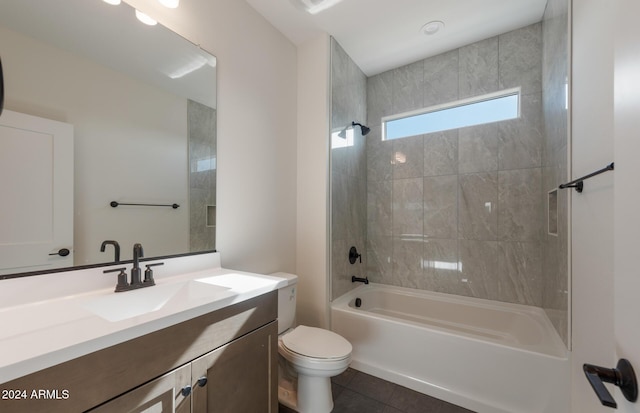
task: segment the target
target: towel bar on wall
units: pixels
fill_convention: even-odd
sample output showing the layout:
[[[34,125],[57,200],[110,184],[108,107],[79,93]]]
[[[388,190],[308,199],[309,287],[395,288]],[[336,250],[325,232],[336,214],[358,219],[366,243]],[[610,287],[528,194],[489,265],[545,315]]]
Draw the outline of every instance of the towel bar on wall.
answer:
[[[144,206],[165,207],[171,207],[175,209],[179,208],[180,205],[173,203],[175,204],[158,204],[136,203],[120,203],[116,201],[110,201],[110,206],[114,208],[118,207],[119,205],[136,206]]]
[[[580,194],[583,190],[584,186],[583,181],[592,177],[600,174],[605,172],[614,170],[614,162],[601,169],[577,179],[567,183],[559,185],[560,189],[570,188],[574,188]]]

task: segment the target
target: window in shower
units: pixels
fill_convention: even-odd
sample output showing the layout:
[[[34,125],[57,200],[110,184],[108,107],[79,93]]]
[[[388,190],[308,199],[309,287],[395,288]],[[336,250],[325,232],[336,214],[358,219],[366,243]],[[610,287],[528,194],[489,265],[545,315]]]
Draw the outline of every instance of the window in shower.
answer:
[[[388,140],[448,130],[518,118],[520,114],[520,88],[516,88],[453,102],[382,118],[383,140]]]

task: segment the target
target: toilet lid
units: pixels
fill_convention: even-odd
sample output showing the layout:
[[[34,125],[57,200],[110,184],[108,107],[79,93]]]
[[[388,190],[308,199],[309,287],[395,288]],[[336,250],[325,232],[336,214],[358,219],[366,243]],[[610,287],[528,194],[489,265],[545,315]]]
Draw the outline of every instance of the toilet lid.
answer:
[[[308,357],[329,359],[342,358],[346,357],[352,352],[352,347],[350,343],[341,336],[333,332],[319,328],[304,326],[298,326],[292,331],[286,334],[282,338],[282,342],[289,350]]]

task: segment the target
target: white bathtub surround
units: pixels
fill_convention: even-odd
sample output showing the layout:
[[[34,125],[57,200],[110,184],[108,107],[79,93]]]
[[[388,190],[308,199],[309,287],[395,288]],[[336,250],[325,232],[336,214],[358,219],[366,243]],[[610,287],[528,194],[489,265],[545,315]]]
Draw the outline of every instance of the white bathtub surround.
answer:
[[[219,253],[204,254],[144,262],[140,265],[161,261],[166,264],[154,269],[155,286],[115,294],[116,274],[102,274],[105,269],[123,267],[129,272],[131,264],[96,268],[3,280],[0,292],[0,344],[0,384],[8,381],[84,355],[158,330],[277,289],[286,283],[285,279],[221,268]]]
[[[541,308],[383,285],[371,283],[357,288],[334,301],[331,307],[332,329],[353,343],[352,367],[364,372],[480,413],[555,413],[569,411],[568,393],[569,373],[568,353],[562,341]],[[361,298],[362,306],[356,309],[355,298]]]

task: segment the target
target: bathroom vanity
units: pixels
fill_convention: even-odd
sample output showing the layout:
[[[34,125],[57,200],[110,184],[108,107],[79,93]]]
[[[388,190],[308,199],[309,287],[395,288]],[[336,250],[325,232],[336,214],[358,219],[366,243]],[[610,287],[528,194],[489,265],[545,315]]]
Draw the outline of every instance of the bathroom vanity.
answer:
[[[22,346],[24,355],[16,354],[12,364],[6,354],[0,365],[0,411],[5,412],[174,412],[277,412],[277,287],[286,281],[277,278],[215,268],[207,270],[157,279],[158,286],[131,292],[115,293],[111,290],[72,295],[38,302],[39,306],[7,307],[0,309],[2,321],[13,312],[43,310],[49,305],[62,317],[67,313],[61,310],[66,304],[87,315],[60,324],[45,334],[25,330],[22,334],[6,333],[0,342],[3,351],[21,352],[16,343]],[[104,309],[94,303],[102,301],[113,306],[135,307],[132,302],[153,301],[152,311],[118,314],[114,307],[111,320],[95,315]],[[163,289],[172,293],[168,295],[162,293]],[[153,295],[164,297],[158,301]]]

